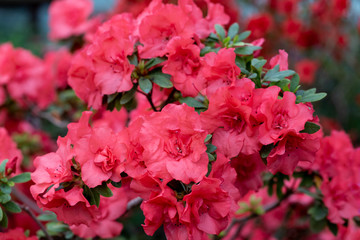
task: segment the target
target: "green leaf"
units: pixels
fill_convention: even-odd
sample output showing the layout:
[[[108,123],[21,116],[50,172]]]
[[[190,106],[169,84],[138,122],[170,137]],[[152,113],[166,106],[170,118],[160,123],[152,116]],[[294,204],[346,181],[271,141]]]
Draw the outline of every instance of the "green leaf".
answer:
[[[319,221],[315,220],[314,218],[310,218],[310,228],[314,233],[318,233],[322,231],[325,228],[327,223],[325,219],[323,219]]]
[[[211,144],[206,144],[207,149],[206,152],[211,153],[215,152],[217,148],[215,145]]]
[[[149,79],[142,77],[140,77],[139,82],[140,89],[147,94],[152,90],[152,83]]]
[[[122,186],[122,182],[120,181],[121,182],[117,182],[111,181],[111,183],[114,187],[119,188]]]
[[[248,38],[250,36],[251,32],[252,31],[246,31],[242,32],[242,33],[238,35],[238,37],[237,41],[239,41],[239,42],[244,40]]]
[[[95,204],[98,208],[99,207],[100,201],[100,195],[97,191],[93,190],[91,190],[94,198]]]
[[[267,76],[271,76],[279,72],[280,68],[279,64],[278,66],[277,64],[275,67],[269,70],[268,71],[265,76],[266,77]]]
[[[27,182],[31,180],[31,174],[29,172],[25,172],[25,173],[20,174],[13,177],[8,180],[15,182],[16,183],[23,183]]]
[[[300,186],[297,190],[300,192],[301,192],[309,196],[314,198],[315,199],[321,199],[318,195],[312,192],[311,192],[305,188],[301,187]]]
[[[186,98],[182,98],[178,101],[180,101],[180,103],[184,103],[191,107],[198,108],[206,108],[206,106],[202,103],[191,97],[184,97]]]
[[[206,142],[210,141],[211,137],[212,139],[212,134],[208,134],[205,139],[204,142]]]
[[[220,39],[224,39],[226,36],[225,30],[221,25],[217,24],[215,24],[215,28],[216,32],[220,38]]]
[[[0,191],[5,194],[10,194],[12,190],[10,186],[9,185],[5,183],[1,183],[0,186]]]
[[[264,59],[262,60],[255,58],[253,60],[252,58],[251,64],[254,68],[260,72],[261,72],[262,69],[265,64],[266,64],[267,60]]]
[[[296,73],[292,78],[290,84],[290,90],[291,92],[295,92],[299,84],[300,80],[300,78],[298,74]]]
[[[121,98],[120,100],[120,104],[122,104],[122,105],[127,103],[131,101],[134,97],[135,96],[136,88],[134,87],[129,91],[124,93]]]
[[[210,153],[207,153],[208,157],[210,162],[217,160],[216,159],[214,155]]]
[[[5,194],[0,192],[0,202],[4,204],[5,203],[10,201],[11,199],[11,198],[10,194]]]
[[[4,204],[3,203],[4,208],[10,212],[15,213],[20,213],[22,211],[20,207],[15,202],[11,201],[8,202]]]
[[[303,95],[301,99],[300,98],[300,102],[314,102],[319,101],[326,97],[327,95],[327,93],[317,93],[315,94],[307,95]]]
[[[261,158],[267,158],[270,153],[273,149],[274,148],[274,144],[270,144],[268,145],[263,145],[260,151]]]
[[[306,122],[304,128],[304,130],[300,131],[300,133],[304,133],[313,134],[319,131],[321,128],[320,126],[312,122]]]
[[[46,224],[46,227],[49,232],[54,233],[55,236],[58,233],[62,233],[69,230],[68,226],[60,222],[50,222]]]
[[[0,222],[2,219],[4,214],[2,208],[0,206]]]
[[[314,180],[312,175],[305,174],[307,175],[303,175],[302,178],[300,185],[300,187],[309,188],[313,186],[314,184]]]
[[[2,220],[0,222],[0,226],[4,228],[7,228],[8,226],[8,218],[6,214],[4,212]]]
[[[242,42],[236,42],[232,44],[232,47],[241,47],[246,46],[246,43]]]
[[[245,47],[240,47],[235,49],[235,53],[241,55],[252,55],[256,50],[260,50],[262,48],[259,46],[243,46]]]
[[[94,188],[93,190],[94,190],[100,194],[101,195],[105,197],[109,197],[113,196],[113,194],[111,190],[107,185],[106,182],[103,182],[102,185],[100,185]]]
[[[2,161],[0,165],[0,173],[4,173],[5,171],[6,165],[9,160],[7,159],[6,159]]]
[[[60,186],[56,188],[55,191],[60,191],[58,190],[64,189],[65,192],[67,192],[73,188],[74,186],[74,182],[63,182],[58,185]]]
[[[45,211],[47,212],[43,212],[45,213],[40,215],[36,218],[39,220],[42,221],[56,221],[57,219],[57,218],[56,214],[50,211]]]
[[[228,38],[229,36],[232,40],[238,33],[239,31],[239,24],[237,23],[235,23],[231,25],[228,31]]]
[[[255,73],[253,73],[247,77],[250,79],[253,79],[257,77],[257,74]]]
[[[158,72],[153,72],[148,75],[154,83],[155,83],[159,86],[165,88],[171,88],[173,87],[173,83],[170,81],[171,77],[171,75],[162,73],[163,72],[156,71]]]
[[[288,88],[290,81],[289,79],[282,79],[282,80],[275,82],[273,82],[271,83],[279,87],[284,91],[289,91],[289,86]]]
[[[264,78],[264,81],[276,82],[281,80],[287,77],[291,76],[295,74],[295,72],[291,70],[286,70],[284,71],[278,72],[274,72],[268,71]]]
[[[325,218],[328,214],[328,208],[321,204],[318,204],[312,207],[308,210],[308,214],[312,216],[316,221],[321,221],[319,220],[325,219]]]
[[[334,236],[337,236],[338,232],[338,227],[337,225],[333,223],[328,220],[327,221],[327,225],[330,231],[332,232]]]
[[[64,235],[65,235],[65,239],[73,239],[74,235],[74,233],[70,231],[66,231]]]
[[[161,63],[167,60],[165,59],[167,58],[161,58],[157,57],[159,58],[153,58],[148,61],[145,65],[145,68],[148,69]]]
[[[97,205],[97,202],[93,193],[90,188],[86,185],[84,185],[83,188],[83,194],[84,196],[88,201],[90,205]]]
[[[129,59],[130,64],[137,66],[138,66],[138,61],[137,54],[135,53],[130,56],[128,56],[128,61]]]

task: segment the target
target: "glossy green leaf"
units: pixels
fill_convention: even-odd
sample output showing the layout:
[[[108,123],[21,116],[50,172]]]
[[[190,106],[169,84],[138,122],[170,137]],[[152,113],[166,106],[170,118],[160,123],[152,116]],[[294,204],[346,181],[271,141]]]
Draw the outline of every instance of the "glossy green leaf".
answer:
[[[25,173],[20,174],[13,177],[8,180],[15,182],[16,183],[23,183],[27,182],[31,180],[31,174],[29,172],[25,172]]]
[[[178,101],[180,101],[180,103],[184,103],[191,107],[198,108],[206,108],[206,106],[202,103],[191,97],[184,97],[186,98],[182,98]]]
[[[246,39],[251,35],[251,31],[245,31],[241,33],[238,35],[237,41],[240,41],[238,42],[245,40]]]
[[[106,182],[103,182],[102,185],[100,185],[92,189],[94,190],[101,195],[105,197],[109,197],[113,196],[113,194],[111,190],[107,185]]]
[[[4,173],[5,171],[6,165],[9,160],[7,159],[6,159],[2,161],[0,165],[0,173]]]
[[[22,211],[20,207],[15,202],[11,201],[8,202],[4,204],[3,203],[4,208],[10,212],[15,213],[20,213]]]
[[[308,210],[308,214],[312,216],[316,221],[321,221],[319,220],[325,219],[325,218],[328,214],[328,208],[321,204],[318,204],[312,207]]]
[[[45,211],[47,212],[43,212],[45,213],[40,215],[36,218],[39,220],[42,221],[56,221],[57,219],[57,218],[56,214],[50,211]]]
[[[306,122],[304,128],[305,129],[299,132],[304,133],[313,134],[317,132],[322,128],[320,126],[312,122]]]
[[[7,228],[8,226],[8,218],[6,214],[4,213],[3,212],[3,217],[1,221],[0,222],[0,226],[4,228]]]
[[[129,102],[133,99],[135,95],[136,89],[134,86],[130,91],[124,93],[121,98],[120,100],[120,104],[125,104]]]
[[[313,94],[302,96],[302,99],[301,97],[300,102],[314,102],[319,101],[326,97],[328,95],[325,93],[315,93],[317,94]]]
[[[173,86],[173,84],[170,79],[171,79],[171,75],[162,73],[163,72],[155,72],[151,73],[148,75],[151,79],[151,80],[159,86],[165,88],[172,88]]]
[[[139,82],[140,89],[147,94],[152,90],[152,83],[149,79],[142,77],[140,77]]]
[[[300,82],[300,78],[298,74],[296,73],[292,78],[290,84],[290,90],[291,92],[295,92],[296,91],[298,86]]]
[[[254,68],[260,72],[261,72],[262,69],[265,64],[266,64],[267,60],[263,59],[262,60],[260,59],[254,58],[253,60],[252,58],[251,64]]]
[[[11,187],[6,183],[0,183],[0,191],[5,194],[10,194],[12,191]]]
[[[119,188],[122,186],[122,182],[120,181],[121,182],[117,182],[111,181],[111,183],[114,187]]]
[[[215,152],[217,148],[215,145],[211,144],[206,144],[207,149],[206,152],[211,153]]]
[[[261,158],[267,158],[270,153],[273,149],[274,148],[274,144],[270,144],[268,145],[263,145],[260,151]]]
[[[246,46],[242,47],[239,47],[235,49],[235,53],[241,55],[252,55],[256,50],[260,50],[262,48],[259,46]]]
[[[237,23],[235,23],[231,25],[228,31],[228,38],[229,36],[232,40],[238,33],[239,31],[239,24]]]
[[[165,59],[167,58],[161,58],[157,57],[159,58],[153,58],[148,61],[145,65],[145,68],[148,69],[157,65],[167,60]]]
[[[212,134],[208,134],[205,139],[204,142],[206,142],[210,141],[211,137],[212,139]]]
[[[272,72],[268,71],[266,75],[264,77],[264,81],[266,81],[275,82],[280,81],[285,78],[291,76],[295,74],[295,72],[291,70],[284,70],[286,71],[276,72]]]
[[[224,39],[226,36],[225,29],[220,25],[219,24],[215,24],[215,28],[216,32],[221,39]]]

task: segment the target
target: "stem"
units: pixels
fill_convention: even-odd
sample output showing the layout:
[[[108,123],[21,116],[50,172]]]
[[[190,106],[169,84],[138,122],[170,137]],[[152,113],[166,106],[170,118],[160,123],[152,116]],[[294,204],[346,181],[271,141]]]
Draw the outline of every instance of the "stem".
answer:
[[[32,211],[31,211],[29,207],[24,205],[20,205],[20,208],[28,214],[36,223],[41,229],[44,233],[47,239],[49,240],[53,240],[54,239],[50,236],[45,227],[36,217]]]
[[[150,92],[150,93],[146,95],[146,97],[148,100],[151,106],[154,111],[155,112],[159,112],[159,111],[155,106],[152,100],[152,92]]]
[[[238,224],[240,224],[236,230],[236,231],[232,237],[231,236],[230,240],[236,240],[242,229],[249,220],[259,217],[259,215],[254,213],[250,215],[242,218],[233,220],[232,222],[226,231],[224,236],[228,235],[233,227]],[[286,199],[294,192],[290,189],[289,188],[282,198],[275,202],[268,205],[264,207],[265,214],[275,209],[280,206],[282,201],[286,200]]]
[[[38,214],[43,214],[43,212],[37,205],[33,200],[28,197],[24,194],[24,193],[20,192],[16,187],[12,189],[12,195],[18,200]]]
[[[171,92],[166,100],[161,104],[160,111],[168,104],[174,101],[175,100],[174,98],[174,94],[175,94],[177,90],[174,88],[173,88],[172,92]]]
[[[144,93],[143,91],[138,90],[136,91],[144,95],[147,99],[150,104],[152,109],[153,109],[154,112],[159,112],[159,111],[155,106],[152,100],[152,89],[151,92],[148,94]]]
[[[142,203],[143,199],[139,197],[138,197],[136,198],[135,198],[131,200],[128,202],[126,212],[128,212],[132,209],[138,206]]]

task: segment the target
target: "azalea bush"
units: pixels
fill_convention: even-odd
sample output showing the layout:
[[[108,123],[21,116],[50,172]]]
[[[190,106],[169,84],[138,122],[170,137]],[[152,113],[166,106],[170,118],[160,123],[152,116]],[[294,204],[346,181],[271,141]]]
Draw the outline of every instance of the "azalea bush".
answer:
[[[50,38],[63,44],[63,48],[48,52],[40,59],[24,49],[13,47],[11,43],[0,44],[1,121],[0,136],[3,143],[0,147],[0,219],[2,239],[71,239],[108,238],[119,239],[172,239],[356,239],[360,236],[360,173],[360,149],[354,147],[348,135],[343,131],[333,131],[328,137],[324,133],[312,104],[327,98],[325,93],[301,86],[303,75],[289,69],[288,54],[284,49],[276,49],[276,54],[267,56],[265,39],[235,23],[237,14],[232,9],[234,2],[180,0],[176,2],[156,0],[129,5],[123,0],[116,10],[132,7],[128,12],[92,17],[92,2],[88,0],[57,0],[49,8]]]

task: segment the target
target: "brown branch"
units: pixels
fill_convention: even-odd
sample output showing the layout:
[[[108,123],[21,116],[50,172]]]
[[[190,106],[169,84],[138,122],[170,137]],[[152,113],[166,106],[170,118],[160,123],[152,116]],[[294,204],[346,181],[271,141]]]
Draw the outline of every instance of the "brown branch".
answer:
[[[152,91],[148,94],[147,94],[142,91],[138,90],[135,90],[145,96],[150,104],[152,109],[153,109],[154,112],[159,112],[159,111],[155,106],[152,100]]]
[[[36,223],[41,229],[44,233],[46,237],[46,239],[51,240],[52,240],[54,239],[50,236],[45,227],[36,217],[32,211],[31,211],[29,207],[24,205],[20,205],[20,208],[28,214]]]
[[[142,203],[143,199],[139,197],[135,198],[129,201],[127,205],[126,213],[133,209],[134,208],[138,207],[141,203]]]
[[[12,189],[12,195],[18,200],[22,203],[30,208],[30,209],[38,214],[43,214],[43,212],[37,205],[33,200],[28,197],[23,193],[20,191],[19,191],[16,187]]]
[[[160,107],[160,111],[168,104],[174,101],[175,99],[174,100],[174,95],[177,91],[174,87],[172,91],[173,92],[171,92],[166,100],[162,103]]]

